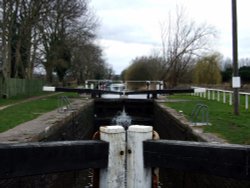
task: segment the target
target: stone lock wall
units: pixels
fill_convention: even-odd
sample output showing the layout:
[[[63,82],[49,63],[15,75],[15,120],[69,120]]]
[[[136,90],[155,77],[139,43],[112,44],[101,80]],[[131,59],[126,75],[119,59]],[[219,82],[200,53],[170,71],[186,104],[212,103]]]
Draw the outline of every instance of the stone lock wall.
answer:
[[[62,113],[58,113],[57,110],[47,113],[35,120],[26,123],[19,126],[14,129],[1,134],[0,135],[0,141],[3,143],[38,142],[58,141],[69,140],[87,140],[91,139],[94,131],[93,121],[93,112],[94,108],[93,101],[77,100],[72,103],[72,105],[74,110]],[[90,183],[89,175],[90,171],[88,169],[86,170],[42,175],[38,175],[29,177],[21,177],[9,179],[0,179],[0,188],[81,188]]]
[[[189,123],[183,115],[170,108],[169,108],[162,104],[155,103],[154,108],[154,128],[159,134],[161,139],[191,141],[208,142],[212,141],[221,142],[225,141],[218,138],[213,137],[209,137],[205,134],[199,134],[195,132],[193,128],[190,127]],[[187,173],[179,170],[167,169],[160,169],[160,182],[164,185],[161,187],[174,188],[246,188],[250,187],[250,182],[248,181],[239,180],[209,175],[197,173]]]

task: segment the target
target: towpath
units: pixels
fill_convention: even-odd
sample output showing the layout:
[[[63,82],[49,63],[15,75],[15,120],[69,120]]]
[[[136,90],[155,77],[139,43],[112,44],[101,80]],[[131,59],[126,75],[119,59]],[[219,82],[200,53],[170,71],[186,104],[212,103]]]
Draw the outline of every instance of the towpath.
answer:
[[[48,94],[40,96],[34,96],[20,101],[10,104],[1,106],[0,104],[0,111],[12,106],[13,106],[24,103],[40,99],[56,95],[58,95],[61,93],[51,93],[49,94]]]

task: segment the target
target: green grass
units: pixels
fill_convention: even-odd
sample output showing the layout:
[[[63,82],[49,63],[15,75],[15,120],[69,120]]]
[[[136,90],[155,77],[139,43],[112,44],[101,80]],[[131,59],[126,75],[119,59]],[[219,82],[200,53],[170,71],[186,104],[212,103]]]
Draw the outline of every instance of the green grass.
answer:
[[[190,121],[190,118],[192,111],[195,107],[197,103],[202,103],[208,106],[209,110],[209,121],[213,125],[203,127],[204,131],[207,132],[213,133],[225,139],[231,143],[240,144],[250,144],[250,113],[244,109],[244,105],[241,105],[240,110],[240,116],[233,115],[233,107],[227,104],[223,104],[222,102],[213,101],[198,97],[185,95],[176,95],[168,97],[171,99],[185,99],[188,101],[180,102],[170,102],[165,104],[178,111],[182,110],[184,114]]]
[[[25,122],[36,118],[42,114],[53,110],[57,108],[58,106],[58,97],[61,95],[66,95],[70,97],[75,97],[78,95],[76,94],[68,93],[66,94],[62,94],[54,96],[44,98],[32,101],[19,104],[12,106],[0,111],[0,132],[3,132],[9,129],[13,128],[18,125]]]
[[[13,97],[6,99],[0,98],[0,107],[3,106],[9,105],[15,103],[17,103],[26,99],[32,98],[31,97],[31,96],[26,96],[22,95],[22,96]],[[33,97],[38,96],[48,95],[50,93],[46,92],[40,92],[42,93],[37,93],[37,94],[32,96]]]

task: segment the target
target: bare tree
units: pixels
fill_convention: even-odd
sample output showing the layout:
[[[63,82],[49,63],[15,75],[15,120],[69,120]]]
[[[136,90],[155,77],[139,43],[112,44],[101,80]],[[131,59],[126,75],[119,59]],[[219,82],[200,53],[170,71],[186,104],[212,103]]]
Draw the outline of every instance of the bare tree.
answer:
[[[15,77],[16,78],[32,78],[34,67],[42,64],[46,71],[47,81],[51,83],[53,78],[52,73],[56,72],[61,82],[73,65],[73,59],[75,59],[75,52],[81,53],[85,54],[84,58],[74,65],[78,65],[82,67],[88,67],[89,75],[94,74],[102,75],[108,70],[102,71],[109,68],[101,57],[102,56],[101,49],[97,46],[93,44],[95,37],[95,30],[97,26],[97,20],[88,7],[88,0],[41,0],[37,1],[33,0],[2,0],[0,3],[0,32],[1,38],[0,42],[1,48],[0,52],[1,62],[3,69],[3,74],[5,78]],[[95,67],[97,63],[100,69],[89,67]],[[92,60],[86,60],[87,57]],[[79,64],[81,61],[82,65]]]
[[[161,69],[162,58],[154,55],[155,56],[146,56],[138,57],[133,60],[131,65],[127,68],[124,76],[126,80],[159,80]]]
[[[214,38],[216,33],[214,28],[205,24],[197,25],[192,21],[187,21],[185,13],[183,9],[177,9],[176,18],[173,23],[170,15],[168,25],[162,23],[161,29],[162,51],[164,62],[163,60],[162,67],[162,71],[163,70],[161,78],[166,81],[167,81],[170,87],[175,87],[178,83],[182,76],[184,75],[190,64],[192,64],[195,56],[200,56],[204,52],[210,51],[208,43],[213,36]]]
[[[98,46],[92,43],[88,43],[86,44],[82,43],[82,45],[75,48],[74,49],[72,55],[72,61],[71,74],[75,76],[75,79],[77,79],[79,84],[80,83],[84,83],[85,80],[89,78],[95,79],[99,79],[106,78],[108,79],[113,72],[112,68],[107,64],[106,65],[105,61],[102,56],[102,49]]]
[[[31,51],[35,52],[37,47],[34,36],[35,27],[40,18],[41,8],[46,0],[37,1],[23,0],[3,0],[0,5],[1,5],[1,41],[2,49],[1,51],[4,75],[6,78],[11,77],[27,78],[31,78],[33,71],[34,55]]]
[[[40,30],[42,37],[45,60],[44,59],[43,64],[46,70],[47,80],[48,82],[52,82],[52,72],[56,71],[61,81],[70,67],[71,62],[71,48],[74,46],[79,46],[79,41],[82,42],[84,38],[86,41],[90,38],[94,37],[95,22],[89,18],[89,13],[87,4],[87,0],[52,0],[49,5],[46,12],[50,12],[44,20],[40,24]]]

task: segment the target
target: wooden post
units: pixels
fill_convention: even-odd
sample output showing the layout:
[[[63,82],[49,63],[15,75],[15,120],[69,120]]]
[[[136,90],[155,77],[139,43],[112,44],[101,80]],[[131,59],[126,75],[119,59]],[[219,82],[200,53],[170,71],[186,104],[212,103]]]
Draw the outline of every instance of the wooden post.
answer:
[[[217,94],[217,101],[220,102],[220,91],[218,89]]]
[[[94,89],[94,85],[93,82],[90,86],[90,89]]]
[[[100,188],[125,188],[126,184],[125,183],[126,178],[125,175],[125,158],[126,138],[125,131],[123,127],[121,126],[106,126],[104,127],[100,127],[100,136],[101,140],[109,142],[109,150],[108,167],[100,170]]]
[[[127,188],[151,188],[152,184],[152,173],[151,168],[145,168],[144,166],[143,149],[143,141],[150,139],[152,139],[153,131],[152,127],[150,126],[132,125],[134,126],[130,126],[127,132],[127,184]]]
[[[237,2],[236,0],[232,0],[232,39],[233,61],[233,79],[239,77],[238,62],[238,29],[237,12]],[[235,115],[239,115],[240,114],[239,109],[240,102],[239,101],[239,86],[235,87],[233,87],[234,107],[234,113]]]
[[[88,81],[85,81],[85,89],[88,89]]]
[[[206,89],[204,93],[204,98],[206,98],[206,91],[207,93]]]
[[[229,105],[232,105],[232,94],[233,96],[232,92],[230,92],[230,96]]]

